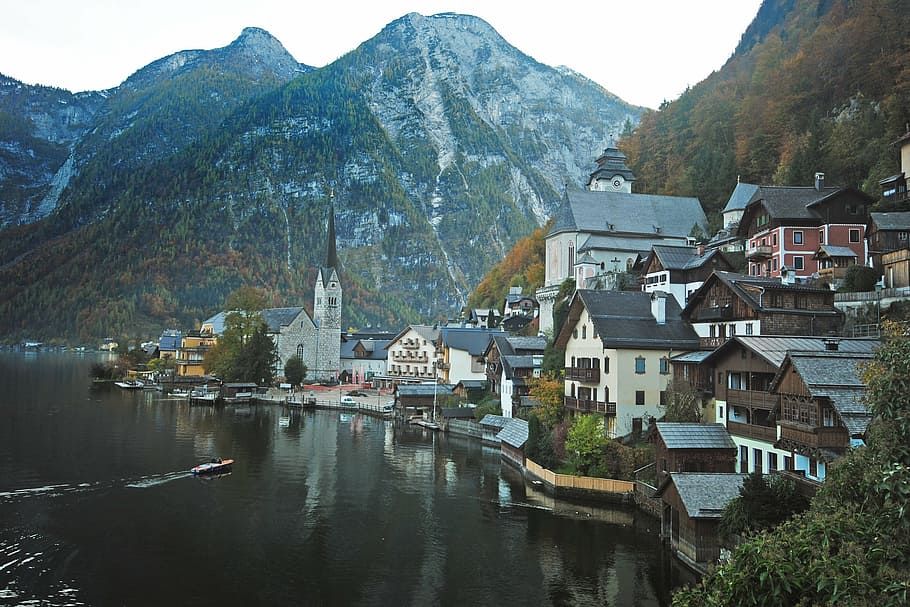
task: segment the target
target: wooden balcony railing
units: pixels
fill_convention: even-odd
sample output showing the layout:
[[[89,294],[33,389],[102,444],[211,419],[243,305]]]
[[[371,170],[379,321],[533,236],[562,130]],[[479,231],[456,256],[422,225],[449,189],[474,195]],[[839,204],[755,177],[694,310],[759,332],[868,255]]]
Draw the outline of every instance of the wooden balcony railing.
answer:
[[[817,427],[813,428],[786,420],[779,420],[782,440],[789,440],[807,447],[823,449],[847,449],[850,445],[850,438],[845,428],[837,427]]]
[[[566,367],[566,379],[579,381],[589,383],[596,383],[600,381],[600,368],[595,368]]]
[[[774,394],[762,391],[727,389],[727,402],[728,406],[738,406],[750,408],[758,408],[766,410],[772,410],[776,408],[779,403],[779,396]]]
[[[750,438],[770,443],[773,443],[777,437],[777,431],[776,427],[768,427],[731,421],[727,421],[727,429],[730,434],[746,438]]]
[[[570,397],[565,397],[564,403],[566,408],[571,410],[589,413],[601,413],[605,415],[615,417],[616,413],[616,403],[581,399]]]
[[[755,247],[747,252],[746,255],[747,259],[761,259],[770,257],[772,255],[773,251],[771,246],[764,245],[760,245]]]

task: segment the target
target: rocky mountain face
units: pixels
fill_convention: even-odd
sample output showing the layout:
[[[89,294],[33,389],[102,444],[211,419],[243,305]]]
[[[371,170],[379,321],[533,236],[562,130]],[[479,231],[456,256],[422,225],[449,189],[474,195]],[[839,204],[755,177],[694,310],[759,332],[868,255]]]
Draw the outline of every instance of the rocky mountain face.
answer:
[[[244,283],[266,288],[275,304],[310,304],[313,268],[321,262],[327,211],[333,203],[345,284],[345,322],[351,326],[388,325],[452,313],[495,261],[550,216],[565,184],[582,185],[604,143],[637,122],[640,112],[578,74],[541,65],[511,46],[480,18],[450,14],[426,17],[412,13],[388,25],[382,32],[329,66],[314,70],[298,63],[265,31],[248,29],[230,46],[212,51],[182,51],[148,65],[111,92],[63,96],[84,100],[82,117],[36,166],[45,166],[43,181],[35,170],[13,182],[9,168],[25,156],[24,134],[40,142],[51,142],[32,118],[3,95],[0,116],[11,114],[24,127],[9,131],[0,123],[0,167],[0,221],[0,284],[0,334],[88,337],[154,332],[166,325],[186,327],[218,310],[227,293]],[[28,96],[52,92],[11,82]]]

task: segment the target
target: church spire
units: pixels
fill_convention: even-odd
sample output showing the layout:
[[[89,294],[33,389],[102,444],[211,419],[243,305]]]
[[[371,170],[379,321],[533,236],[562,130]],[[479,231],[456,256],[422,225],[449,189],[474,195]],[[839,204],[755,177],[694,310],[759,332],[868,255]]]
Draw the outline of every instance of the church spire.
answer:
[[[338,269],[338,261],[336,247],[336,242],[334,220],[334,195],[332,191],[331,197],[330,210],[328,221],[326,258],[325,267],[330,268]]]

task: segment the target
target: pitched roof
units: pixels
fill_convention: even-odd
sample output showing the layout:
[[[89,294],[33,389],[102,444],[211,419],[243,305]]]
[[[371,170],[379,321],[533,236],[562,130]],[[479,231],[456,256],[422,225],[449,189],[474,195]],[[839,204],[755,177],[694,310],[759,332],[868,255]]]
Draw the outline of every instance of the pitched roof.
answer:
[[[691,246],[653,245],[651,254],[657,257],[664,269],[669,270],[689,270],[698,268],[703,266],[709,262],[716,256],[722,256],[722,253],[716,249],[702,249],[699,253],[699,248]]]
[[[366,360],[386,360],[388,356],[386,348],[391,340],[367,339],[357,339],[353,340],[342,340],[340,357],[343,359]],[[361,344],[366,352],[368,352],[368,356],[356,356],[354,351],[358,344]]]
[[[692,327],[680,319],[680,307],[674,297],[664,297],[666,322],[659,325],[651,311],[651,300],[656,294],[638,292],[595,290],[578,290],[572,300],[569,315],[557,339],[560,348],[565,346],[579,316],[582,308],[586,309],[605,348],[652,348],[686,350],[698,350],[700,339]]]
[[[829,245],[820,245],[814,256],[815,258],[824,257],[848,257],[856,259],[857,255],[850,247],[833,245],[827,244]]]
[[[779,368],[782,364],[788,352],[823,352],[827,350],[829,344],[836,344],[838,351],[853,354],[870,354],[881,344],[877,339],[859,338],[834,338],[803,336],[735,335],[708,355],[705,360],[716,359],[738,344],[754,353],[765,360],[769,365]]]
[[[723,283],[740,299],[754,310],[763,311],[769,311],[774,310],[791,314],[807,314],[815,316],[834,316],[842,314],[833,305],[833,292],[825,288],[818,288],[800,284],[784,284],[780,278],[747,275],[716,270],[690,297],[682,313],[683,318],[687,318],[691,312],[703,299],[717,281]],[[819,293],[832,296],[832,305],[830,309],[822,310],[817,309],[809,310],[786,308],[773,308],[766,305],[762,296],[767,290],[807,293]],[[760,293],[758,299],[752,294],[756,291]]]
[[[524,445],[528,438],[528,424],[526,420],[515,418],[508,418],[506,423],[502,430],[497,434],[496,438],[509,445],[515,448],[520,448]]]
[[[267,325],[270,332],[275,333],[279,332],[281,327],[290,325],[299,315],[302,311],[309,319],[309,314],[301,307],[287,307],[285,308],[273,308],[260,310],[260,314]],[[222,335],[224,331],[226,318],[229,313],[222,311],[207,319],[204,323],[212,326],[214,335]]]
[[[435,394],[438,399],[445,396],[450,396],[454,394],[454,386],[446,384],[439,384],[429,383],[427,384],[398,384],[396,388],[399,397],[414,397],[427,396],[431,397]]]
[[[910,211],[904,211],[902,212],[885,212],[887,213],[876,212],[870,213],[872,223],[880,230],[910,230]]]
[[[873,416],[864,403],[865,384],[861,377],[859,366],[872,359],[872,353],[856,353],[837,351],[826,351],[822,352],[790,352],[772,382],[772,390],[776,389],[787,367],[792,366],[803,382],[813,398],[827,398],[836,411],[851,435],[862,434]]]
[[[483,426],[488,426],[497,428],[501,428],[505,427],[508,422],[509,418],[503,416],[491,414],[487,414],[481,419],[480,424]]]
[[[547,235],[548,237],[561,232],[586,232],[594,234],[606,234],[612,232],[619,234],[659,234],[671,237],[687,237],[696,223],[704,230],[707,223],[700,201],[696,198],[605,191],[567,190],[554,218],[553,226]]]
[[[735,187],[722,212],[725,213],[735,211],[740,211],[744,210],[748,203],[756,192],[760,189],[760,185],[738,182]]]
[[[709,424],[670,422],[656,422],[656,428],[668,449],[736,449],[736,445],[723,425],[715,423]]]
[[[164,330],[158,340],[158,349],[165,351],[176,350],[180,345],[182,337],[182,333],[178,330]]]
[[[723,509],[729,501],[737,497],[747,475],[738,473],[701,473],[671,472],[666,480],[657,491],[659,497],[671,483],[675,486],[686,512],[690,518],[720,518]]]
[[[465,351],[474,356],[480,356],[485,352],[488,345],[493,334],[499,333],[503,333],[501,330],[495,329],[482,328],[442,327],[439,334],[441,342],[447,347],[454,349]]]

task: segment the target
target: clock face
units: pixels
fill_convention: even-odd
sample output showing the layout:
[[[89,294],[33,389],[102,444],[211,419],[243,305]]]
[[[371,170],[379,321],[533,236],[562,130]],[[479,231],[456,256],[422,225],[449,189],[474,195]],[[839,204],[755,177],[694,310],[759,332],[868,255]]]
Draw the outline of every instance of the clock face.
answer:
[[[612,182],[612,186],[614,189],[618,189],[622,187],[624,181],[623,177],[619,176],[614,176]]]

